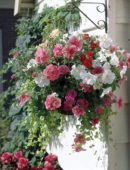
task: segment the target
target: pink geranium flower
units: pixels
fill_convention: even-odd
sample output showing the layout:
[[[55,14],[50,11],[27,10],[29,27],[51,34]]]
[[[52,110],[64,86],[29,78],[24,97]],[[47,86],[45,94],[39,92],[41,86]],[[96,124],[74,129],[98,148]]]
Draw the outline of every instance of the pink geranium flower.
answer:
[[[121,85],[129,78],[126,76],[122,76],[124,77],[120,79],[118,83],[120,85]]]
[[[121,109],[123,106],[123,98],[121,97],[117,99],[116,103],[119,109]]]
[[[101,105],[99,106],[97,106],[96,110],[95,108],[95,112],[99,114],[103,112],[103,109]]]
[[[77,92],[74,90],[72,89],[68,91],[67,94],[67,95],[73,97],[74,99],[77,95]]]
[[[84,108],[81,107],[77,105],[76,106],[72,108],[72,111],[75,117],[79,117],[80,115],[85,114],[85,112]]]
[[[19,97],[20,103],[20,105],[24,105],[26,101],[30,100],[29,99],[29,94],[28,93],[24,93]]]
[[[58,79],[60,74],[59,75],[58,67],[52,64],[49,64],[44,70],[43,72],[47,79],[53,81],[57,79]]]
[[[80,51],[82,47],[82,40],[78,37],[74,36],[73,35],[69,41],[70,46],[71,45],[75,45],[77,49],[77,51]]]
[[[63,45],[61,44],[57,44],[54,46],[53,53],[55,57],[58,56],[63,56]]]
[[[76,103],[76,105],[80,106],[80,107],[84,108],[88,107],[88,101],[85,99],[78,99]]]
[[[73,56],[75,52],[76,54],[77,50],[75,45],[68,45],[70,46],[65,46],[63,50],[65,54],[66,57],[70,59],[71,59],[75,58]]]
[[[47,110],[55,110],[55,109],[60,107],[61,105],[61,99],[56,97],[56,93],[51,93],[53,94],[48,95],[46,99],[45,104]]]
[[[11,162],[12,154],[8,152],[4,152],[0,158],[2,162],[6,163],[10,163]]]
[[[15,153],[13,157],[15,158],[13,159],[19,160],[22,156],[23,158],[23,154],[22,151],[19,151]]]
[[[35,59],[37,63],[46,63],[51,56],[52,55],[50,55],[48,50],[40,47],[41,48],[38,48],[35,54],[36,58]]]
[[[86,143],[85,139],[85,135],[81,134],[77,134],[74,140],[75,143],[79,143],[84,144]]]
[[[130,56],[128,56],[126,60],[126,61],[128,64],[128,68],[130,68]]]
[[[97,123],[98,125],[99,121],[99,117],[97,117],[93,119],[92,122],[93,126],[96,126]]]
[[[68,72],[70,72],[70,69],[66,66],[68,65],[62,65],[58,66],[58,68],[59,74],[63,74],[63,75],[67,73]]]
[[[45,168],[44,166],[43,170],[54,170],[54,168],[50,162],[45,162]]]
[[[51,163],[54,163],[52,162],[58,159],[57,155],[55,155],[51,153],[49,155],[45,157],[45,161],[47,161]]]
[[[19,157],[18,164],[17,165],[20,170],[21,170],[27,167],[29,163],[28,159],[27,159],[23,157],[21,157],[20,159]]]

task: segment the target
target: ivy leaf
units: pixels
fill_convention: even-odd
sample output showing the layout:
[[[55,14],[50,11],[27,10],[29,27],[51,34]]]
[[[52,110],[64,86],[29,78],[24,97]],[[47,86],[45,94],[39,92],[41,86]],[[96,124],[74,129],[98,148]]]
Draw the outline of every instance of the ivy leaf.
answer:
[[[11,117],[19,113],[20,113],[22,107],[20,106],[11,106],[9,113],[10,118]]]

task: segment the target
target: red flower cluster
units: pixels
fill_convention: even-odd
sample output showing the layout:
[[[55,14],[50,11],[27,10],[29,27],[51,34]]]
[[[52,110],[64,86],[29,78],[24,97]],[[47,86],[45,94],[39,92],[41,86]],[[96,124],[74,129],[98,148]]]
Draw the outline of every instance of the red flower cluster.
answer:
[[[45,168],[44,166],[43,170],[54,170],[53,164],[55,160],[56,161],[58,157],[57,156],[52,154],[51,152],[49,155],[45,157]]]
[[[81,57],[82,64],[87,68],[92,68],[93,54],[94,53],[88,50],[86,53],[87,54],[81,54],[80,59]]]
[[[86,143],[85,138],[86,137],[82,134],[77,134],[74,140],[74,144],[72,146],[76,152],[85,151],[84,147],[83,149],[82,146],[82,145]]]

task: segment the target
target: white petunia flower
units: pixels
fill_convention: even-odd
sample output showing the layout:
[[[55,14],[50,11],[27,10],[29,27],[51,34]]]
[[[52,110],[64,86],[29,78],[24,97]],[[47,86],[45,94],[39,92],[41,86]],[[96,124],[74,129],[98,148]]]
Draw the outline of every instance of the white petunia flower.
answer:
[[[40,87],[48,86],[50,83],[50,79],[49,81],[43,73],[42,73],[38,74],[38,76],[34,79],[36,80],[34,80],[36,84]]]
[[[110,64],[117,67],[119,66],[119,60],[115,53],[114,53],[112,57],[111,56]]]
[[[71,75],[73,75],[74,76],[76,80],[80,80],[81,78],[81,72],[82,74],[86,72],[85,70],[85,66],[81,65],[78,65],[76,68],[76,65],[74,65],[72,66]]]
[[[95,84],[97,77],[97,76],[90,73],[86,73],[88,72],[82,74],[81,72],[81,77],[83,81],[84,82],[90,85],[91,85]]]
[[[104,97],[104,95],[108,94],[111,90],[112,92],[112,88],[111,87],[107,87],[109,88],[104,89],[100,97]]]
[[[112,44],[112,39],[106,34],[104,35],[99,38],[100,46],[100,47],[105,48],[109,48]]]
[[[101,66],[101,64],[99,60],[97,59],[95,60],[93,60],[92,63],[92,67],[94,68],[100,66]]]
[[[93,84],[94,89],[101,89],[102,85],[102,81],[101,76],[98,76],[96,81],[94,85]]]
[[[110,65],[107,61],[103,66],[104,70],[109,70],[110,69]]]
[[[115,74],[110,70],[108,69],[107,71],[106,69],[102,76],[102,82],[105,84],[112,84],[112,82],[113,82],[115,78]]]
[[[35,60],[36,59],[30,59],[30,60],[27,65],[27,69],[30,69],[31,67],[35,67],[37,64]]]
[[[123,77],[127,70],[127,66],[123,66],[123,68],[120,73],[121,78],[123,78]]]
[[[107,59],[105,55],[104,55],[102,51],[101,51],[99,52],[98,53],[99,56],[98,59],[101,63],[102,62],[107,61]]]

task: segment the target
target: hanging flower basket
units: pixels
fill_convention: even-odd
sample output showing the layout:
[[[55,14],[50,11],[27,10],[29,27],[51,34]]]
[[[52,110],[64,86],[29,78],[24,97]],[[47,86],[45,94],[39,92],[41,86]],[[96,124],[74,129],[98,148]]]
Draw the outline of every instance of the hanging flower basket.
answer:
[[[59,135],[63,130],[65,126],[65,115],[73,115],[80,123],[77,127],[80,132],[76,137],[73,146],[75,151],[79,151],[83,150],[82,145],[88,140],[93,140],[94,136],[91,132],[95,131],[97,124],[104,125],[108,125],[110,115],[114,114],[111,107],[113,103],[116,103],[119,109],[123,107],[123,98],[121,97],[117,98],[113,93],[127,78],[125,75],[128,66],[130,68],[130,55],[126,51],[121,49],[118,44],[114,44],[108,35],[98,36],[91,36],[87,34],[81,34],[73,35],[65,34],[56,29],[49,34],[47,39],[45,39],[35,48],[34,53],[30,58],[27,65],[23,70],[25,74],[25,83],[19,89],[20,97],[19,95],[20,105],[24,105],[25,103],[28,111],[28,117],[25,122],[31,125],[29,127],[30,137],[27,146],[33,145],[33,135],[39,131],[40,133],[38,141],[44,149],[53,135]],[[47,142],[42,143],[42,139]],[[17,58],[15,54],[14,61]]]

